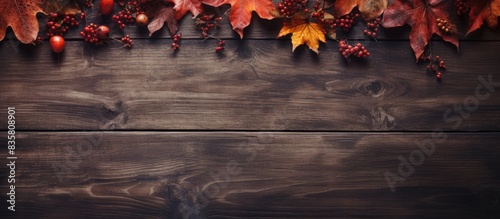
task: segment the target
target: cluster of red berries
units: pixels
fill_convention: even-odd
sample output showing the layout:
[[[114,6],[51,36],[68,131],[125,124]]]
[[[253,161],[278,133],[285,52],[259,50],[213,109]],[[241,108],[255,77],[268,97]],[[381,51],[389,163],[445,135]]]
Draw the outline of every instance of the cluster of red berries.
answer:
[[[215,49],[216,52],[223,52],[225,48],[225,41],[221,39],[219,39],[218,44],[218,45]]]
[[[315,4],[314,7],[315,11],[312,13],[312,17],[316,19],[318,23],[322,24],[325,30],[324,29],[325,34],[331,31],[334,31],[336,25],[334,17],[331,15],[328,16],[330,17],[325,17],[325,12],[321,6],[322,2],[318,0]],[[305,8],[305,12],[308,13],[309,10]]]
[[[430,72],[434,73],[436,75],[436,79],[440,80],[442,77],[442,71],[446,69],[446,66],[444,61],[442,60],[440,60],[440,56],[436,56],[434,57],[421,55],[419,59],[421,61],[428,61],[429,63],[427,66],[427,71]]]
[[[127,24],[130,24],[136,22],[139,26],[143,26],[147,25],[148,21],[148,17],[146,16],[145,12],[156,6],[160,1],[137,0],[131,0],[126,3],[123,10],[112,16],[112,20],[115,21],[120,29],[124,29]]]
[[[334,19],[329,19],[325,19],[325,12],[322,10],[318,10],[313,13],[312,16],[317,19],[317,21],[325,25],[325,27],[330,27],[335,23]],[[331,17],[333,18],[333,16]]]
[[[158,7],[159,3],[160,5],[162,1],[154,0],[132,0],[127,3],[126,8],[137,15],[142,14],[144,14],[154,8]]]
[[[131,48],[133,44],[133,40],[131,39],[130,39],[129,35],[127,35],[121,38],[121,42],[123,43],[126,48]]]
[[[46,36],[50,38],[51,37],[55,35],[64,35],[67,31],[67,27],[63,28],[62,27],[59,23],[56,23],[52,21],[48,21],[46,25],[47,30],[46,35]]]
[[[146,0],[133,0],[128,2],[127,3],[126,7],[129,11],[137,13],[136,14],[136,15],[144,13],[149,9],[150,9],[148,3],[147,5],[148,1]]]
[[[202,31],[202,36],[206,39],[211,38],[218,39],[218,43],[215,49],[216,52],[220,52],[224,51],[225,47],[225,41],[216,37],[213,35],[216,30],[220,29],[220,22],[222,19],[219,15],[215,14],[213,14],[203,13],[197,17],[195,22],[196,24],[196,28]]]
[[[180,47],[180,41],[181,35],[180,33],[175,35],[174,34],[173,40],[175,41],[171,44],[171,48],[173,51],[177,51]]]
[[[278,4],[278,9],[281,15],[283,15],[287,17],[290,17],[294,15],[300,10],[306,6],[307,2],[307,0],[283,0],[279,3]]]
[[[65,41],[63,35],[68,31],[70,26],[77,26],[80,24],[76,20],[74,15],[68,15],[60,16],[56,13],[49,13],[48,18],[46,25],[47,30],[46,35],[49,39],[50,49],[55,53],[60,53],[64,50],[65,46]],[[41,37],[37,37],[33,43],[38,45],[42,41]]]
[[[76,20],[76,16],[74,15],[65,15],[63,19],[63,22],[69,26],[79,26],[79,22]]]
[[[320,10],[316,11],[313,13],[312,14],[313,17],[317,19],[318,19],[318,21],[322,22],[324,19],[325,12],[323,10]]]
[[[464,0],[456,0],[455,3],[455,5],[457,9],[457,15],[462,15],[466,14],[466,13],[469,9],[467,5]]]
[[[120,29],[121,29],[125,28],[126,24],[129,24],[135,22],[135,18],[133,17],[131,12],[127,9],[125,9],[121,11],[116,15],[112,15],[112,20],[116,22],[118,25]]]
[[[84,38],[85,42],[92,43],[90,44],[95,43],[99,41],[96,30],[97,29],[97,25],[93,23],[92,23],[84,27],[83,31],[80,32],[80,35]]]
[[[336,19],[334,24],[332,24],[332,28],[340,27],[343,31],[348,32],[354,24],[355,24],[359,17],[359,15],[360,14],[351,12],[351,13],[340,17]]]
[[[79,23],[76,19],[76,15],[70,15],[68,14],[61,16],[56,13],[50,13],[48,17],[49,17],[48,22],[47,20],[46,26],[47,30],[46,35],[49,38],[53,36],[58,35],[62,36],[68,31],[70,27],[75,27],[79,25]]]
[[[368,29],[363,30],[363,33],[369,37],[377,38],[377,34],[380,24],[380,18],[376,18],[373,22],[368,22],[367,25]]]
[[[195,21],[197,29],[201,30],[203,38],[210,38],[212,33],[214,29],[218,30],[221,26],[220,25],[220,21],[223,19],[219,16],[217,16],[213,14],[201,14]]]
[[[322,1],[321,0],[317,0],[314,5],[314,10],[316,11],[318,11],[323,8],[321,7]]]
[[[109,37],[110,31],[108,27],[103,25],[99,26],[93,23],[92,23],[84,27],[83,31],[80,32],[80,35],[84,38],[85,42],[87,42],[91,44],[102,44],[106,42]]]
[[[361,43],[358,43],[354,46],[348,44],[347,41],[343,40],[342,40],[340,41],[339,42],[339,51],[342,55],[343,57],[347,59],[348,58],[351,56],[359,58],[366,58],[371,55]]]

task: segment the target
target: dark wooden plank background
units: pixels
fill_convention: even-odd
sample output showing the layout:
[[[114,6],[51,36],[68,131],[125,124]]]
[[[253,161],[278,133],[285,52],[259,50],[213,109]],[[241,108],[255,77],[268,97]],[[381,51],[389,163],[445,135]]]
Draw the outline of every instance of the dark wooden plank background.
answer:
[[[5,200],[1,212],[2,218],[347,218],[499,218],[500,214],[500,124],[500,86],[480,90],[480,94],[490,94],[478,102],[477,108],[464,108],[476,94],[481,78],[499,81],[500,32],[485,28],[461,39],[460,53],[451,45],[435,38],[432,44],[435,53],[443,57],[448,68],[441,83],[425,71],[425,64],[416,64],[408,40],[409,28],[382,29],[376,42],[362,36],[363,22],[358,23],[346,38],[353,42],[362,41],[373,55],[368,60],[346,63],[337,50],[337,43],[331,40],[321,46],[319,56],[302,47],[292,54],[290,39],[276,39],[281,23],[277,20],[266,21],[255,18],[245,32],[245,39],[240,40],[226,21],[218,35],[227,41],[226,51],[218,56],[214,51],[216,40],[202,41],[189,16],[181,21],[182,42],[180,51],[174,54],[168,49],[172,39],[166,30],[148,38],[147,30],[130,26],[121,31],[109,23],[115,38],[127,33],[134,39],[134,48],[128,51],[115,42],[103,47],[85,45],[76,31],[68,33],[66,51],[60,56],[53,55],[46,41],[36,48],[20,44],[9,38],[0,43],[0,110],[14,105],[17,110],[16,118],[18,163],[16,171],[16,213],[7,212]],[[413,165],[413,173],[403,177],[400,172],[401,161],[418,152],[420,142],[435,142],[435,152],[424,156],[422,164]],[[392,192],[384,175],[389,173],[400,177]],[[7,192],[7,168],[0,171],[2,194]],[[102,18],[91,9],[87,21],[101,23]],[[435,130],[445,130],[446,140],[438,141]],[[6,156],[6,140],[1,140],[2,155]],[[6,114],[2,120],[1,132],[6,130]]]

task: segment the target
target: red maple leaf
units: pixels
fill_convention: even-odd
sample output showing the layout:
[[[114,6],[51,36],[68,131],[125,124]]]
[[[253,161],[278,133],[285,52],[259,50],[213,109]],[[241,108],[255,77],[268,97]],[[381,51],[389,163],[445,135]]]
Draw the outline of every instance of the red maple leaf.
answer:
[[[481,27],[484,20],[491,29],[495,29],[498,25],[498,18],[500,15],[500,0],[469,0],[468,4],[470,9],[469,18],[469,27],[467,33],[468,34],[476,30]]]
[[[171,7],[167,7],[163,5],[161,5],[150,10],[146,13],[149,17],[153,17],[152,21],[148,24],[149,36],[150,36],[155,32],[159,30],[166,24],[171,36],[174,36],[178,30],[179,25],[177,20],[175,18],[175,12],[173,8]]]
[[[276,6],[274,4],[271,0],[204,0],[203,3],[214,7],[218,7],[225,4],[231,4],[231,11],[229,17],[231,24],[234,30],[243,38],[243,29],[249,25],[251,21],[252,13],[254,11],[262,18],[270,20],[274,18],[271,11],[276,10]]]
[[[446,0],[396,0],[385,10],[383,18],[382,25],[387,28],[401,26],[405,24],[411,25],[410,39],[410,43],[417,59],[423,54],[426,46],[434,33],[438,35],[445,41],[452,43],[458,47],[459,43],[458,36],[458,32],[456,32],[456,26],[450,22],[449,15],[446,11],[448,10],[452,1]],[[449,29],[454,31],[444,31],[443,27],[438,25],[438,19],[446,21]]]
[[[39,29],[38,21],[36,17],[36,13],[43,12],[42,6],[46,3],[46,0],[0,0],[0,41],[4,39],[6,32],[7,27],[10,26],[12,29],[16,37],[23,43],[27,44],[32,43],[36,39]]]
[[[202,0],[168,0],[176,5],[172,8],[176,11],[175,19],[180,20],[188,11],[192,13],[194,17],[198,16],[203,10],[202,4]]]

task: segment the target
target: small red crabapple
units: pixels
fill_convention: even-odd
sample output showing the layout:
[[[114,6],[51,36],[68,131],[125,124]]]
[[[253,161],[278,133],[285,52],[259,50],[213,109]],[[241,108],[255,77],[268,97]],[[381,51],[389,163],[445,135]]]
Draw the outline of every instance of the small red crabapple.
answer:
[[[97,36],[98,38],[103,40],[108,39],[110,34],[110,30],[107,26],[103,25],[102,25],[98,27],[97,26],[96,32],[97,30]]]
[[[136,16],[136,24],[139,26],[144,26],[148,25],[148,16],[146,14],[142,13]]]
[[[56,53],[60,53],[64,50],[65,46],[65,41],[63,37],[58,35],[55,35],[51,37],[49,41],[50,41],[50,46],[53,52]]]
[[[104,15],[108,15],[112,13],[114,5],[114,0],[101,0],[99,9],[101,14]]]

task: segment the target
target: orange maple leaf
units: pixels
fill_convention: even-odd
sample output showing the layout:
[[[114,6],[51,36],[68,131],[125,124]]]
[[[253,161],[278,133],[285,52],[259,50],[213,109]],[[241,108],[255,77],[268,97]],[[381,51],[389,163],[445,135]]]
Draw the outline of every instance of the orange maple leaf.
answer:
[[[254,10],[261,18],[270,20],[274,18],[272,14],[272,10],[277,10],[275,4],[270,0],[204,0],[203,3],[214,7],[218,7],[224,4],[231,4],[231,10],[229,16],[230,21],[233,28],[243,39],[243,29],[249,25],[251,21],[252,13]]]
[[[39,29],[38,21],[36,17],[36,13],[43,12],[42,6],[46,3],[46,0],[0,0],[0,41],[4,39],[6,34],[6,30],[9,26],[12,28],[15,35],[22,43],[28,44],[33,42],[37,37]]]
[[[472,0],[468,2],[471,9],[469,13],[469,18],[470,18],[469,22],[470,24],[467,33],[467,35],[472,32],[478,29],[482,26],[484,20],[490,28],[495,29],[498,25],[498,18],[500,15],[500,0],[488,0],[484,1]]]
[[[172,8],[176,11],[175,19],[179,20],[189,11],[192,13],[194,17],[198,16],[199,14],[203,12],[202,1],[203,0],[169,0],[169,2],[171,2],[175,4],[176,5]]]
[[[319,48],[319,41],[326,43],[326,40],[323,27],[317,23],[313,22],[308,22],[300,16],[295,15],[290,22],[285,22],[277,37],[282,37],[287,35],[292,34],[291,38],[293,47],[292,52],[300,45],[304,44],[308,45],[310,49],[317,53]]]
[[[365,21],[369,21],[373,20],[381,15],[388,6],[388,0],[337,0],[335,3],[335,13],[337,17],[339,17],[350,13],[353,9],[353,8],[357,6],[364,20]]]

